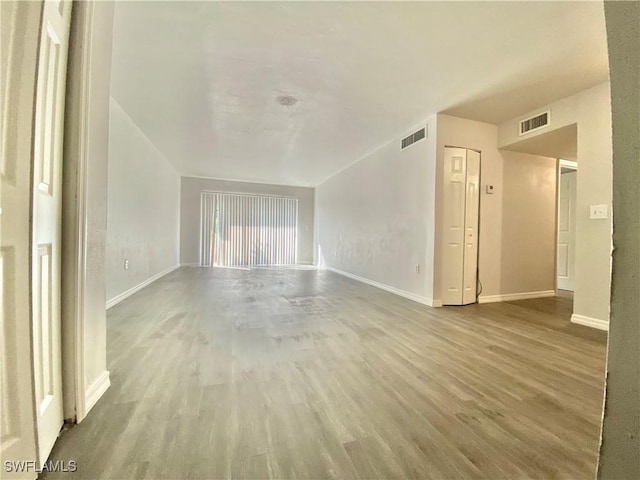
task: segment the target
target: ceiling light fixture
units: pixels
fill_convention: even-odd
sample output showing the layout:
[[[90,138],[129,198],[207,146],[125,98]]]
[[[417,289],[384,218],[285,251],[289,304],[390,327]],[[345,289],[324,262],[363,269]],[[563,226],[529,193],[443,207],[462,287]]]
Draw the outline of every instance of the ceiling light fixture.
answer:
[[[294,97],[289,95],[283,95],[276,97],[276,101],[281,105],[286,106],[291,106],[297,103],[298,100]]]

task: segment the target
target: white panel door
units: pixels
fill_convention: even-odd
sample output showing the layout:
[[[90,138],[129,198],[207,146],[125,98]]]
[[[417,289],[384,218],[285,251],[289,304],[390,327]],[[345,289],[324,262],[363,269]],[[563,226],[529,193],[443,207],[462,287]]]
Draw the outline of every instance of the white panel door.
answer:
[[[467,149],[446,147],[444,158],[443,209],[443,237],[442,260],[442,303],[446,305],[461,305],[463,301],[463,282],[465,227],[465,201],[467,153]]]
[[[32,279],[33,350],[36,418],[39,462],[46,461],[63,423],[61,368],[61,324],[60,313],[61,259],[61,186],[63,129],[68,42],[71,8],[71,1],[46,1],[43,10],[36,94],[33,185]]]
[[[464,251],[463,294],[462,304],[470,304],[476,302],[477,292],[477,273],[478,239],[479,200],[480,164],[480,153],[472,150],[467,150],[465,218]]]
[[[25,474],[10,474],[4,462],[34,460],[36,455],[35,427],[33,409],[33,399],[29,289],[30,222],[29,215],[31,200],[31,168],[30,163],[32,143],[31,126],[33,122],[33,101],[37,40],[24,33],[38,29],[42,5],[36,2],[2,1],[0,5],[1,77],[1,89],[0,197],[0,478],[24,478]]]
[[[576,217],[575,206],[577,173],[576,170],[560,174],[560,183],[558,209],[558,240],[557,263],[557,285],[559,289],[574,291],[575,259],[575,235]]]

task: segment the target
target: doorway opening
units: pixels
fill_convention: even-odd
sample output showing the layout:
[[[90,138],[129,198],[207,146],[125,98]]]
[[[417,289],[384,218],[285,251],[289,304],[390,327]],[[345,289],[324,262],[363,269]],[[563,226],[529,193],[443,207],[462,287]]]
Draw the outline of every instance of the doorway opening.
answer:
[[[568,160],[560,159],[558,169],[558,197],[557,201],[558,207],[557,236],[558,234],[556,271],[557,279],[557,291],[574,293],[575,287],[575,259],[576,227],[576,200],[577,178],[577,162]]]
[[[577,162],[571,160],[559,159],[558,167],[557,206],[558,206],[557,219],[556,282],[557,297],[570,301],[573,307],[573,297],[575,289],[575,256],[576,234],[576,202],[577,180]]]
[[[576,198],[578,178],[577,135],[577,124],[572,124],[528,138],[509,146],[509,150],[522,153],[557,159],[557,169],[555,191],[556,198],[555,225],[556,238],[553,262],[555,266],[554,275],[555,290],[558,301],[562,303],[563,311],[570,312],[565,320],[563,313],[563,320],[570,321],[573,310],[573,301],[574,293],[579,287],[576,281],[576,258],[575,253],[576,245],[580,240],[576,235],[577,205]]]

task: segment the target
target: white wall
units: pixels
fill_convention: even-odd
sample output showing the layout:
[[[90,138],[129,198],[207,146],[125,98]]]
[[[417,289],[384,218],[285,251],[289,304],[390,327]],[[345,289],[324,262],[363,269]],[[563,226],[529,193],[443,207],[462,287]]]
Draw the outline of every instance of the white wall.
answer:
[[[556,160],[546,157],[499,151],[497,147],[498,128],[494,125],[439,114],[428,120],[430,138],[400,152],[400,136],[315,188],[317,201],[319,264],[351,274],[410,294],[430,305],[440,305],[440,272],[443,267],[440,262],[442,221],[440,199],[442,193],[444,152],[445,146],[459,146],[481,151],[481,191],[479,249],[480,278],[483,286],[481,300],[497,300],[503,295],[545,292],[555,289]],[[484,187],[487,183],[494,186],[494,194],[486,195]],[[414,265],[420,265],[420,274],[416,273]]]
[[[436,199],[442,199],[444,152],[445,146],[464,147],[481,151],[481,174],[479,252],[478,262],[483,289],[483,295],[488,296],[501,294],[502,205],[503,201],[503,160],[497,149],[497,127],[490,124],[463,119],[443,114],[437,114],[437,174]],[[442,232],[442,209],[439,201],[436,201],[436,224],[438,233],[435,245],[434,298],[440,300],[440,272],[443,267],[440,262],[441,256],[440,232]],[[486,195],[484,187],[487,183],[494,186],[494,194]]]
[[[577,124],[578,160],[576,211],[576,231],[574,319],[586,321],[608,322],[609,314],[611,247],[611,235],[612,229],[611,216],[605,220],[589,220],[589,205],[606,204],[611,208],[612,188],[612,141],[610,88],[608,83],[604,83],[552,104],[522,115],[499,126],[498,133],[498,140],[501,147],[507,148],[521,139],[518,135],[518,121],[540,111],[551,110],[551,126],[534,133],[530,136],[538,135],[572,124]]]
[[[318,226],[318,261],[336,269],[421,297],[427,304],[432,302],[433,279],[435,166],[435,148],[436,126],[435,116],[428,119],[428,138],[401,151],[401,135],[316,187]],[[410,129],[407,134],[419,129],[423,124]],[[415,271],[415,265],[420,265],[420,274]]]
[[[113,2],[80,2],[75,4],[72,13],[65,113],[65,125],[63,183],[63,266],[62,311],[63,333],[62,337],[63,367],[64,416],[81,420],[109,386],[106,356],[105,261],[106,241],[110,72],[111,65],[113,18]]]
[[[555,288],[555,272],[556,178],[556,159],[498,150],[498,129],[495,125],[437,114],[437,198],[441,198],[445,146],[465,147],[481,151],[481,179],[479,249],[478,255],[479,277],[482,284],[481,300],[499,300],[502,295],[547,292]],[[437,240],[434,292],[435,301],[440,299],[441,242]],[[441,207],[437,202],[436,216],[438,239],[442,230]],[[494,194],[486,194],[486,185],[494,185]]]
[[[180,177],[175,169],[121,108],[112,97],[110,107],[108,186],[108,203],[106,257],[106,293],[108,303],[149,279],[178,266],[179,242]],[[124,269],[124,259],[129,259],[129,270]]]
[[[310,264],[314,262],[313,254],[314,232],[314,188],[257,183],[239,182],[215,179],[192,177],[181,177],[180,219],[180,264],[189,265],[199,264],[200,248],[200,217],[201,191],[207,191],[285,196],[296,198],[298,203],[297,259],[299,264]]]
[[[609,314],[611,274],[612,226],[612,131],[610,85],[606,83],[578,95],[578,157],[576,219],[576,252],[575,261],[576,289],[574,299],[574,314],[608,322]],[[590,205],[605,204],[609,206],[609,218],[605,220],[589,220]]]
[[[547,292],[555,290],[556,282],[557,194],[558,183],[557,172],[557,159],[507,151],[502,151],[503,163],[503,194],[502,219],[500,295],[527,293]],[[492,242],[490,232],[486,232],[489,242]]]
[[[106,63],[111,61],[111,44],[107,45],[99,44],[94,47],[92,54],[93,69],[102,68],[101,74],[93,74],[91,82],[92,98],[90,105],[90,114],[93,118],[89,128],[89,162],[87,170],[87,194],[86,213],[88,226],[86,240],[87,264],[84,303],[88,322],[85,326],[85,352],[90,361],[85,363],[87,381],[90,390],[92,382],[99,379],[107,371],[106,356],[105,269],[107,201],[108,126],[107,121],[109,97],[109,69],[105,68]],[[96,6],[92,36],[101,37],[101,31],[105,32],[103,38],[111,38],[113,15],[113,6],[107,3],[105,7]]]

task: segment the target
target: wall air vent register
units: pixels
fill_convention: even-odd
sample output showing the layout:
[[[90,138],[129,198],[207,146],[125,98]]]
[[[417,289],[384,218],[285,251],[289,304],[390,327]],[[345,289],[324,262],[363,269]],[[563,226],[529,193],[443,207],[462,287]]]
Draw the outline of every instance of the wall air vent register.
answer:
[[[425,138],[426,138],[426,127],[425,127],[406,137],[402,139],[401,144],[401,149],[404,149],[417,142]]]
[[[550,110],[545,112],[523,120],[519,124],[519,135],[521,136],[546,127],[550,125]]]

